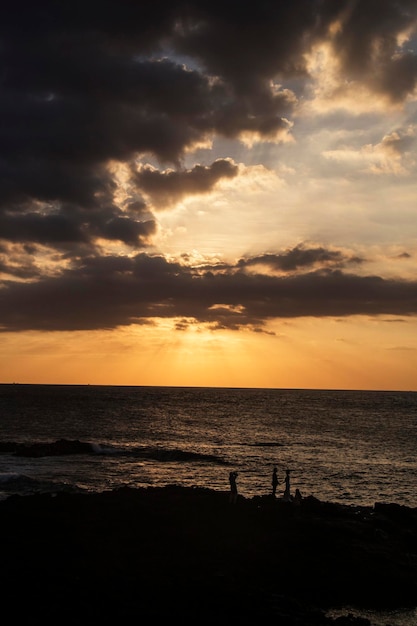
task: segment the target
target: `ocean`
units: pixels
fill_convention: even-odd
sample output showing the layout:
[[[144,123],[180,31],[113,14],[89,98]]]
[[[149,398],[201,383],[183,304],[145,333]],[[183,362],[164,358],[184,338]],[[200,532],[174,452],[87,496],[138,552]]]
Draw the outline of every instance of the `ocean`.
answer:
[[[229,488],[228,477],[230,470],[238,471],[238,492],[246,498],[270,493],[273,466],[277,465],[279,481],[277,496],[284,494],[285,469],[291,469],[291,490],[299,489],[303,496],[311,495],[321,500],[353,505],[372,505],[376,502],[396,503],[417,508],[417,393],[411,392],[151,387],[92,386],[2,384],[0,390],[0,500],[15,494],[67,491],[102,491],[124,486],[139,487],[173,485],[206,487],[226,492]],[[16,445],[53,444],[62,440],[87,444],[80,454],[66,454],[57,448],[51,456],[16,456]]]

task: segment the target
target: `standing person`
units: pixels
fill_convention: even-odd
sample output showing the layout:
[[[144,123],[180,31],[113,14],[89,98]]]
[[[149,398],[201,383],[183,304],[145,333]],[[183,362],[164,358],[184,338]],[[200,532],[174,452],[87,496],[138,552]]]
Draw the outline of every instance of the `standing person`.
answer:
[[[287,469],[285,478],[283,482],[285,482],[284,500],[287,501],[291,501],[292,499],[290,491],[290,471],[292,470]]]
[[[239,473],[235,471],[231,471],[229,474],[230,492],[230,503],[235,504],[237,501],[238,491],[236,481],[238,474]]]
[[[276,495],[276,491],[278,484],[277,468],[276,465],[273,469],[272,478],[272,496],[275,497]]]

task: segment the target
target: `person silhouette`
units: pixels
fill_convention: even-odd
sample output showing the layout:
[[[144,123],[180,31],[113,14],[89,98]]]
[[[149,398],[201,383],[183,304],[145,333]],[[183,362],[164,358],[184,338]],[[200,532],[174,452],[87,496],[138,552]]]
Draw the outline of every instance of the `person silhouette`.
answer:
[[[277,468],[276,465],[273,469],[272,478],[272,496],[275,497],[276,495],[276,491],[278,484]]]
[[[301,504],[302,499],[302,495],[299,489],[298,488],[295,490],[295,494],[293,500],[294,504],[299,505]]]
[[[232,471],[229,473],[230,493],[230,497],[229,499],[230,503],[234,504],[237,502],[238,492],[236,481],[238,475],[238,471]]]
[[[284,495],[283,497],[285,501],[291,501],[292,499],[290,491],[290,474],[291,470],[287,468],[286,473],[286,475],[284,480],[285,484],[285,488]]]

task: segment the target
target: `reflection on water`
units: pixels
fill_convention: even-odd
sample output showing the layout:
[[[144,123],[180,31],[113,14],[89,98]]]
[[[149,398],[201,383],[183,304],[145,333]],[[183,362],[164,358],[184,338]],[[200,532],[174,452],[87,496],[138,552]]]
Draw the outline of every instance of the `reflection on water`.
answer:
[[[136,387],[17,385],[0,385],[0,442],[53,442],[60,439],[77,440],[90,443],[104,452],[95,457],[88,455],[26,459],[20,459],[9,454],[0,454],[0,485],[4,484],[8,474],[19,474],[44,483],[66,483],[95,491],[126,485],[138,486],[174,484],[202,486],[227,491],[229,467],[239,471],[239,492],[247,498],[269,493],[272,467],[277,464],[281,482],[288,467],[292,469],[292,488],[326,501],[372,506],[377,502],[390,502],[417,507],[417,393],[387,392]],[[140,449],[156,450],[161,453],[152,457],[140,454]]]

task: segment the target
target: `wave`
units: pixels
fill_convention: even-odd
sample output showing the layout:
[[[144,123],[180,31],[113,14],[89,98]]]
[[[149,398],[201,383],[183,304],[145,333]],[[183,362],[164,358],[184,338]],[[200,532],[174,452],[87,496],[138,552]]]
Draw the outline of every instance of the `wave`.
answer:
[[[206,454],[184,450],[178,449],[168,449],[148,447],[139,447],[134,449],[135,456],[145,459],[149,459],[161,461],[171,461],[190,462],[192,461],[212,463],[224,465],[228,465],[229,463],[216,455]]]
[[[119,448],[111,446],[74,440],[62,439],[50,442],[33,442],[29,443],[5,442],[0,442],[0,452],[20,457],[38,458],[48,456],[89,455],[113,455],[133,456],[137,458],[154,460],[164,462],[204,462],[225,465],[229,463],[216,455],[206,454],[185,450],[143,446],[124,448]]]

